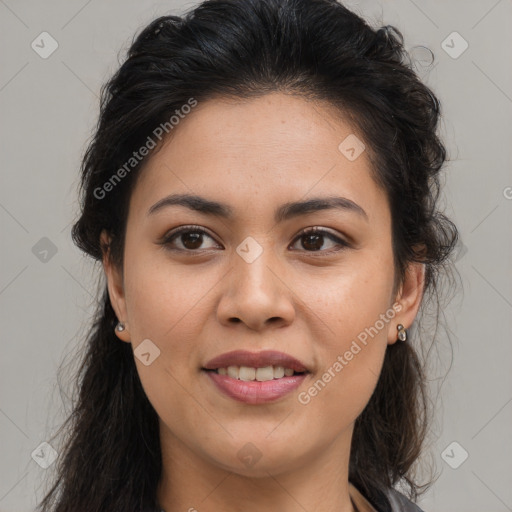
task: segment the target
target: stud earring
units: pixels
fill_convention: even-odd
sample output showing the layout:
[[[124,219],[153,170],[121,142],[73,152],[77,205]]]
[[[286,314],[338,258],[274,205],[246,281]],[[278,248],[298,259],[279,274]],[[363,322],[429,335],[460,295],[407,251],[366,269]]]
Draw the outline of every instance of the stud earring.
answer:
[[[125,330],[125,324],[121,322],[118,322],[117,327],[116,325],[116,330],[119,332],[121,332]]]
[[[407,339],[407,332],[402,324],[398,324],[397,326],[398,334],[398,339],[401,341],[406,341]]]

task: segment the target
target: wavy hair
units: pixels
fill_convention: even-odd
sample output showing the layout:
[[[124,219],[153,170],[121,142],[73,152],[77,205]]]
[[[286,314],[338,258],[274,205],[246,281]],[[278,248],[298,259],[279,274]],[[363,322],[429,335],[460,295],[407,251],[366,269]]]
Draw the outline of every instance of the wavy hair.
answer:
[[[99,263],[107,249],[112,262],[122,270],[125,232],[130,195],[148,158],[143,160],[102,199],[96,193],[161,124],[193,97],[200,103],[216,97],[249,98],[277,91],[330,102],[334,110],[349,121],[360,139],[364,141],[371,163],[372,177],[388,197],[392,221],[392,239],[397,290],[409,262],[425,263],[425,287],[421,310],[428,300],[438,305],[440,278],[450,273],[450,255],[458,239],[457,227],[439,209],[441,169],[448,155],[437,133],[441,102],[416,74],[399,29],[389,25],[376,29],[336,0],[206,0],[180,17],[171,14],[157,18],[135,35],[123,63],[101,90],[99,119],[81,164],[80,215],[72,228],[72,239],[79,248]],[[98,306],[84,343],[74,381],[76,394],[71,412],[58,432],[64,439],[55,467],[56,478],[37,510],[45,512],[90,512],[155,510],[161,463],[158,417],[141,386],[130,344],[120,343],[114,332],[117,319],[110,302],[105,281],[98,288]],[[420,353],[427,342],[413,331],[413,342],[388,345],[380,378],[366,408],[355,422],[349,465],[349,480],[370,499],[379,490],[405,484],[409,497],[415,499],[428,485],[421,487],[414,473],[428,431],[430,418],[425,366]],[[100,246],[100,233],[104,228],[111,236],[110,247]]]

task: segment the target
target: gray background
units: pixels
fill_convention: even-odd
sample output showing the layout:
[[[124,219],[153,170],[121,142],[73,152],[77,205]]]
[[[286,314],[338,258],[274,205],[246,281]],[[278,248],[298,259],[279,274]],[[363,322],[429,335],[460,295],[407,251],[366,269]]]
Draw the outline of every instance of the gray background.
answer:
[[[1,335],[0,376],[0,512],[30,511],[42,495],[45,471],[31,455],[55,432],[70,404],[69,395],[59,393],[56,377],[57,368],[83,338],[94,305],[97,279],[91,272],[100,271],[71,242],[69,229],[77,214],[76,193],[80,160],[97,119],[99,87],[117,68],[136,30],[157,16],[170,13],[180,14],[196,2],[170,1],[70,1],[0,0],[0,30],[2,63],[0,67],[1,153],[0,219],[2,234],[0,287]],[[447,324],[452,333],[454,362],[436,400],[438,417],[432,440],[433,463],[440,478],[419,503],[427,512],[503,512],[512,510],[512,376],[511,367],[512,257],[512,187],[511,156],[512,70],[510,64],[512,41],[512,2],[508,0],[466,1],[352,0],[345,3],[373,25],[394,24],[403,32],[407,49],[424,44],[435,53],[434,65],[424,68],[421,48],[412,54],[419,59],[418,72],[441,100],[443,110],[442,131],[451,161],[446,164],[445,208],[457,224],[463,239],[457,264],[465,288],[445,310]],[[439,342],[437,376],[431,382],[436,391],[450,363],[451,350],[443,332]],[[30,45],[45,30],[58,42],[58,49],[45,60]],[[441,43],[455,30],[470,46],[456,59],[444,50]],[[448,40],[453,52],[460,48],[461,40]],[[462,464],[464,450],[470,455]]]

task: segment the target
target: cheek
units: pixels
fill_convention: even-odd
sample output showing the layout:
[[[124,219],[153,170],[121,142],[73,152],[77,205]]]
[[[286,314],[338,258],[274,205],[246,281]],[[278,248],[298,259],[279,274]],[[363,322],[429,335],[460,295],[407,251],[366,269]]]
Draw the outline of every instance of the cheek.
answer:
[[[294,290],[305,305],[304,312],[312,322],[323,324],[322,331],[324,335],[322,343],[330,350],[341,349],[353,339],[376,323],[382,315],[391,308],[390,300],[393,284],[392,258],[381,254],[360,253],[361,257],[350,257],[338,268],[320,272],[312,270],[294,280]],[[379,322],[379,329],[385,339],[387,332],[387,324],[384,330]],[[313,320],[316,315],[317,320]]]
[[[387,346],[387,335],[388,323],[379,318],[388,311],[384,294],[379,299],[372,295],[371,301],[361,290],[359,296],[348,287],[337,295],[338,302],[332,302],[328,309],[320,313],[321,318],[328,323],[333,332],[316,344],[317,355],[321,364],[318,372],[297,398],[309,418],[320,418],[327,410],[331,421],[321,426],[323,431],[329,431],[333,437],[341,425],[351,425],[365,408],[377,384]]]
[[[322,332],[315,342],[317,354],[321,367],[311,384],[299,398],[299,402],[315,416],[328,408],[334,421],[331,428],[336,429],[336,425],[347,424],[355,420],[367,404],[377,383],[387,346],[387,335],[390,324],[396,313],[389,301],[393,283],[393,275],[390,271],[392,260],[380,254],[358,259],[356,264],[345,267],[321,283],[303,280],[301,287],[302,299],[311,309],[309,316],[310,322],[315,322]]]
[[[204,337],[203,328],[208,298],[205,294],[213,285],[189,269],[180,268],[162,257],[151,259],[142,255],[138,258],[133,257],[125,277],[126,297],[132,344],[135,351],[135,361],[141,382],[147,396],[161,417],[168,418],[171,423],[177,412],[177,417],[186,417],[193,416],[201,411],[186,410],[187,403],[190,409],[190,399],[185,390],[192,388],[198,367],[198,340]],[[147,339],[151,340],[159,352],[157,357],[147,367],[137,356],[137,348],[142,341]]]
[[[125,276],[126,298],[132,344],[135,351],[135,361],[142,386],[149,400],[159,415],[171,426],[187,417],[187,424],[204,421],[200,411],[190,406],[190,397],[186,391],[193,385],[197,363],[197,342],[201,337],[201,324],[198,320],[204,313],[205,290],[211,288],[190,271],[186,272],[162,257],[152,259],[141,254],[140,258],[134,256]],[[137,356],[137,347],[142,341],[148,339],[157,347],[159,353],[150,365],[145,365]]]
[[[173,264],[170,258],[166,258],[164,252],[147,250],[145,254],[141,253],[132,257],[132,264],[127,266],[128,270],[125,277],[126,296],[128,315],[131,321],[131,333],[137,343],[145,338],[153,338],[159,345],[163,343],[169,345],[188,332],[193,332],[194,321],[201,307],[201,302],[208,287],[203,279],[192,269],[181,265]]]

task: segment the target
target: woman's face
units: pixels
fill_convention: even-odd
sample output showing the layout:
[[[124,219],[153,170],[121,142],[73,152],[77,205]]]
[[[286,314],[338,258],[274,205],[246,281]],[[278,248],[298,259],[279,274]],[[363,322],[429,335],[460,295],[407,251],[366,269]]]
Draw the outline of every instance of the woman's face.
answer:
[[[412,271],[397,296],[393,295],[394,278],[390,211],[384,191],[371,179],[368,157],[350,126],[337,117],[328,103],[311,103],[301,97],[275,93],[245,101],[211,100],[197,105],[171,132],[172,138],[148,160],[131,197],[127,226],[123,277],[104,260],[112,303],[118,317],[128,328],[117,336],[132,343],[137,368],[145,392],[159,416],[162,444],[189,458],[243,475],[273,475],[314,461],[323,454],[348,455],[353,424],[367,404],[376,385],[387,345],[396,342],[398,322],[409,328],[419,306],[422,276],[419,269]],[[237,349],[255,353],[268,350],[281,352],[302,362],[308,372],[303,376],[276,378],[269,382],[245,382],[204,370],[209,360]],[[152,207],[170,195],[197,196],[200,200],[164,205],[151,212]],[[300,235],[304,228],[317,227],[322,233]],[[175,229],[188,225],[195,226],[171,238]],[[309,208],[289,206],[317,199]],[[244,378],[254,378],[250,370],[242,370]],[[332,207],[317,207],[330,198]],[[227,393],[216,384],[224,381]],[[269,378],[266,369],[259,377]]]

